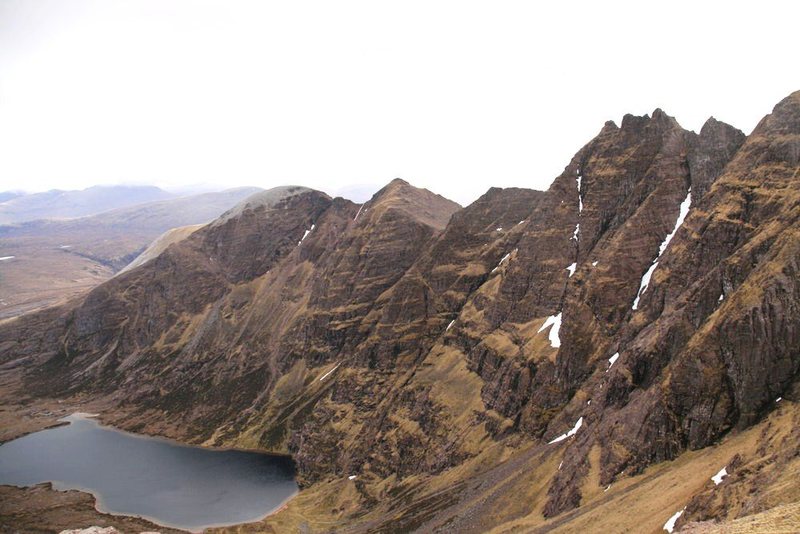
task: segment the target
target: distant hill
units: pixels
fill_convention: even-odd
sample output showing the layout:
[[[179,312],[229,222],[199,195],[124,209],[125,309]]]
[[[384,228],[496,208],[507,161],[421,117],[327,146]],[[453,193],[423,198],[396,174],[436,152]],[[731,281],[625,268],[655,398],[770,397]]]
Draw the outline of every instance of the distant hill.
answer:
[[[262,190],[258,188],[248,187],[145,203],[116,209],[95,215],[67,220],[38,220],[9,225],[0,225],[0,256],[15,256],[3,263],[0,275],[0,318],[13,316],[49,304],[92,287],[112,276],[140,254],[148,245],[165,232],[173,228],[207,223],[250,196]]]
[[[110,210],[159,200],[174,199],[175,195],[154,186],[133,186],[115,185],[113,186],[95,186],[81,190],[51,190],[46,192],[30,194],[21,194],[13,192],[0,193],[0,224],[5,224],[42,219],[66,219],[86,216],[100,213]]]
[[[25,195],[25,193],[20,191],[4,191],[0,193],[0,204],[19,197]]]

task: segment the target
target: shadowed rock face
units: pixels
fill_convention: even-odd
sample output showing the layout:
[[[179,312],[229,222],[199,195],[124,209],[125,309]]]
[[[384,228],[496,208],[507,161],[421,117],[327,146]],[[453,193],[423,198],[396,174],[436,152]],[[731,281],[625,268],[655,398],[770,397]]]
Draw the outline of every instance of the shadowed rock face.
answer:
[[[342,522],[376,529],[361,514],[380,510],[403,528],[433,529],[458,516],[470,477],[496,472],[480,486],[502,494],[502,459],[518,454],[519,469],[535,470],[554,454],[564,453],[562,467],[547,476],[542,514],[552,517],[580,505],[592,469],[603,486],[688,450],[712,445],[728,432],[755,424],[796,383],[800,366],[800,174],[800,92],[779,103],[746,140],[740,131],[710,118],[699,134],[686,131],[660,109],[645,117],[626,116],[619,127],[612,122],[576,154],[547,192],[493,188],[467,208],[396,179],[361,206],[311,190],[293,190],[271,202],[246,204],[166,249],[160,256],[98,287],[84,299],[0,326],[5,374],[24,377],[28,394],[40,395],[92,394],[117,407],[106,419],[124,428],[159,433],[195,442],[239,445],[292,453],[305,487],[353,474],[359,476],[357,506]],[[501,522],[520,516],[520,509],[497,507],[490,521]],[[573,429],[565,440],[544,445]],[[492,526],[475,522],[466,530]]]
[[[699,136],[690,136],[689,145],[688,159],[692,180],[693,189],[697,199],[702,198],[719,175],[723,172],[724,168],[744,142],[746,137],[740,130],[717,120],[712,117],[708,119],[701,129]]]

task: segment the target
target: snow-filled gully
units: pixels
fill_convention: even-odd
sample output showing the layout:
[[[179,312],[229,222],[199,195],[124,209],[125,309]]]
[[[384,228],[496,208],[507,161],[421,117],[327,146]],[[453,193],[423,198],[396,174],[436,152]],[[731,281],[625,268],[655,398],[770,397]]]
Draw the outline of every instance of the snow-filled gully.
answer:
[[[641,279],[640,286],[632,306],[632,310],[637,310],[640,299],[648,287],[653,273],[658,265],[660,257],[662,256],[670,242],[677,232],[683,223],[689,211],[691,204],[691,186],[684,201],[680,204],[680,211],[674,227],[672,231],[660,245],[658,255]]]

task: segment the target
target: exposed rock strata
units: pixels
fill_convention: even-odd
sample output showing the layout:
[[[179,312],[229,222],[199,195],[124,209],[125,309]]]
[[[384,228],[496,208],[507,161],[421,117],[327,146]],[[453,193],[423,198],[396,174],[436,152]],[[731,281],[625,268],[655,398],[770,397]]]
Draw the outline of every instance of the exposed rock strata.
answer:
[[[514,477],[510,466],[537,468],[543,499],[536,509],[518,503],[498,507],[491,519],[500,524],[535,512],[550,518],[577,508],[589,493],[757,423],[797,382],[800,356],[800,92],[778,104],[750,136],[712,119],[695,135],[659,109],[647,117],[626,116],[620,126],[610,123],[572,159],[547,192],[492,189],[466,209],[396,179],[362,206],[304,189],[268,205],[247,204],[169,248],[153,260],[101,286],[80,301],[0,326],[5,373],[25,373],[27,391],[35,395],[92,393],[120,406],[105,417],[121,427],[213,444],[238,444],[294,454],[302,485],[317,487],[357,474],[347,506],[331,491],[337,520],[356,529],[385,529],[375,515],[392,518],[396,528],[446,527],[473,487],[497,488]],[[679,227],[681,205],[691,199],[687,218]],[[463,530],[479,530],[487,525],[476,521]]]

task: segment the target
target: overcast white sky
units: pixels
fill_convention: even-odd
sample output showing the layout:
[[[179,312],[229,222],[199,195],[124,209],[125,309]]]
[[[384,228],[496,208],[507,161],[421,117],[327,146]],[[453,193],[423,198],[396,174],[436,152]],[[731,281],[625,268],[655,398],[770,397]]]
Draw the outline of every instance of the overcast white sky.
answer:
[[[397,176],[466,204],[494,185],[545,189],[578,149],[610,119],[618,122],[624,113],[645,114],[659,106],[695,132],[711,114],[748,132],[779,100],[800,87],[800,70],[797,66],[799,2],[657,2],[361,1],[176,1],[0,0],[0,189],[81,188],[100,183],[151,183],[168,187],[200,183],[271,186],[295,182],[331,192],[350,184],[383,184]]]

